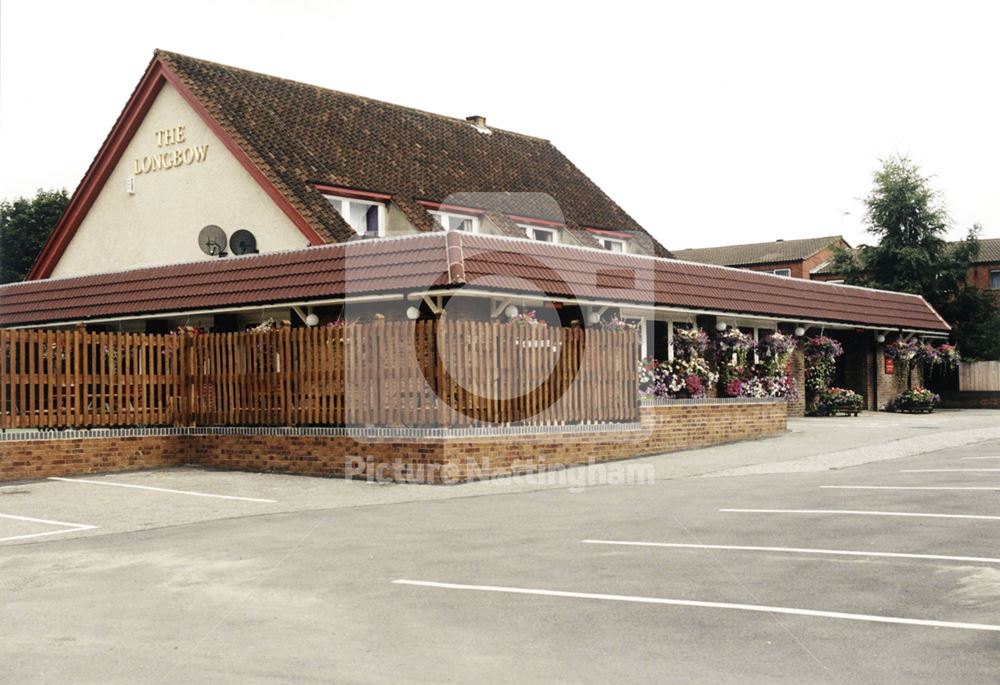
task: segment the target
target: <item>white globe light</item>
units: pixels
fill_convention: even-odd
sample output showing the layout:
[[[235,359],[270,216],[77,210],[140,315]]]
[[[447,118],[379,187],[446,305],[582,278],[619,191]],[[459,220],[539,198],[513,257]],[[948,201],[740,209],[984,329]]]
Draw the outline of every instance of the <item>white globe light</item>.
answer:
[[[319,321],[319,317],[314,314],[310,314],[306,316],[305,321],[306,325],[310,327],[314,327],[318,325]]]
[[[515,305],[510,305],[505,308],[504,313],[508,318],[512,318],[518,315],[518,309]]]
[[[411,306],[407,308],[406,313],[407,318],[411,320],[417,320],[420,316],[420,312],[419,308]]]
[[[721,321],[717,323],[716,328],[717,331],[722,332],[726,331],[728,327],[728,324]]]
[[[795,328],[794,333],[796,336],[800,337],[804,335],[806,331],[805,327],[799,326]]]
[[[876,336],[876,341],[879,343],[884,343],[886,339],[886,338],[885,334],[881,334],[881,333]]]
[[[596,312],[592,312],[589,316],[589,322],[592,324],[599,324],[601,320],[601,315]]]

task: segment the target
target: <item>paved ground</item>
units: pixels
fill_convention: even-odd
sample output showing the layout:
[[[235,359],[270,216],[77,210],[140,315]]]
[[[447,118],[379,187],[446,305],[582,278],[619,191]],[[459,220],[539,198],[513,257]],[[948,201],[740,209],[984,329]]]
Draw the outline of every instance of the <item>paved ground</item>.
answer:
[[[580,487],[601,469],[576,469],[568,482],[555,478],[451,487],[383,486],[330,480],[178,469],[90,478],[91,482],[44,481],[0,487],[0,679],[9,682],[209,681],[218,682],[556,681],[757,682],[996,682],[1000,657],[1000,412],[944,412],[927,417],[876,416],[792,422],[793,432],[781,438],[620,463],[653,467],[657,479],[650,484]]]

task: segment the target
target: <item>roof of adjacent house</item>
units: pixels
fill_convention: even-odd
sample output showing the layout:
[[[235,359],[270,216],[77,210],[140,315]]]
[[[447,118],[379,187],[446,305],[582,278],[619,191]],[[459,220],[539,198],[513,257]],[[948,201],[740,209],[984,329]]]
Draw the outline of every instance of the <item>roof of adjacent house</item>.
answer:
[[[979,254],[972,262],[978,264],[989,263],[1000,263],[1000,238],[986,238],[979,240],[980,248]]]
[[[729,266],[743,266],[801,261],[833,245],[846,244],[842,236],[836,236],[777,241],[694,249],[674,250],[673,254],[678,259],[702,263]]]
[[[279,304],[367,294],[417,292],[459,286],[490,291],[677,307],[690,310],[929,331],[946,331],[949,327],[920,296],[785,278],[739,269],[462,232],[437,232],[407,237],[365,241],[89,276],[24,282],[0,287],[0,325],[11,326],[245,306]]]
[[[1000,238],[981,238],[979,241],[980,249],[978,255],[972,261],[973,264],[991,264],[996,263],[1000,264]],[[832,261],[822,265],[812,272],[816,274],[831,275],[836,275],[840,273],[834,266]],[[949,243],[951,245],[960,245],[965,241],[954,241]],[[861,248],[854,248],[855,252]]]
[[[491,193],[489,210],[501,213],[564,222],[572,229],[591,228],[627,231],[648,236],[635,221],[548,140],[494,128],[478,127],[467,120],[427,112],[164,51],[156,51],[156,57],[171,70],[228,133],[250,154],[269,178],[289,196],[330,243],[357,237],[314,186],[318,183],[391,195],[420,230],[433,228],[417,201],[443,202],[465,194]]]

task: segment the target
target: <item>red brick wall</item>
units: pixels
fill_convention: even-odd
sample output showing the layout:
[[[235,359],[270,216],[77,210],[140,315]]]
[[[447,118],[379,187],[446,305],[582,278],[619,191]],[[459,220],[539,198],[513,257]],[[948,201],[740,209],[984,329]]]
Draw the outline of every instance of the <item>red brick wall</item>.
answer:
[[[144,435],[5,441],[0,441],[0,481],[36,479],[48,477],[146,469],[181,465],[187,461],[186,436],[167,434],[163,435]]]
[[[409,477],[436,482],[506,474],[516,470],[535,470],[553,466],[608,461],[750,439],[786,431],[788,407],[784,402],[749,402],[723,401],[716,403],[680,403],[642,407],[640,428],[598,432],[564,431],[518,435],[478,435],[454,437],[361,438],[294,431],[258,435],[253,431],[212,432],[187,434],[0,441],[0,480],[13,480],[193,464],[232,470],[276,472],[318,476],[346,476],[350,464],[354,477],[405,480]]]
[[[970,268],[968,278],[969,282],[978,288],[985,290],[989,290],[990,271],[1000,270],[1000,263],[988,263],[975,265]]]
[[[768,264],[758,264],[742,267],[751,270],[770,273],[778,269],[790,269],[792,278],[804,278],[807,273],[804,269],[802,260],[792,262],[779,262]]]
[[[792,354],[791,359],[791,365],[792,375],[798,395],[796,399],[788,401],[788,416],[804,416],[806,412],[805,358],[800,344]]]
[[[767,264],[758,264],[742,267],[750,270],[766,272],[771,272],[777,269],[790,269],[792,278],[810,279],[812,270],[833,258],[834,254],[834,249],[825,248],[814,255],[803,260],[784,262],[778,262]]]

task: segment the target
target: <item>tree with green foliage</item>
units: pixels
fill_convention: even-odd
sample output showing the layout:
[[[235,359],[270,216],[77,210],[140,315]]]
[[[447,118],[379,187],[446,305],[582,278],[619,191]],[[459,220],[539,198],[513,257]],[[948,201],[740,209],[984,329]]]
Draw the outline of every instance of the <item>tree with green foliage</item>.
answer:
[[[993,357],[996,351],[987,342],[1000,338],[1000,325],[993,296],[967,282],[970,265],[979,252],[979,226],[972,226],[964,241],[949,244],[945,237],[951,223],[941,195],[921,172],[919,166],[903,155],[881,160],[881,166],[874,174],[874,187],[865,200],[867,232],[878,238],[877,244],[860,246],[854,250],[839,250],[834,258],[834,269],[843,274],[847,283],[876,288],[920,294],[953,325],[955,337],[964,355],[971,357]]]
[[[16,282],[24,279],[69,203],[69,196],[66,190],[45,190],[39,189],[34,198],[21,197],[12,201],[6,200],[0,201],[0,283]]]

